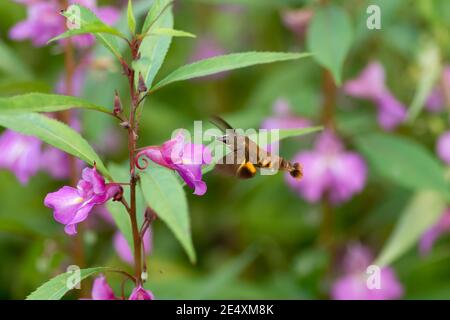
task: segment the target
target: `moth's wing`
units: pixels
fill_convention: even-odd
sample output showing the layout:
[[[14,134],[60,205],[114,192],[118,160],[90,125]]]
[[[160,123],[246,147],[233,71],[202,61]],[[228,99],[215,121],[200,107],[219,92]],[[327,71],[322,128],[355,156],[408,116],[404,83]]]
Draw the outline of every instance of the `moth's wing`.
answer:
[[[215,167],[216,170],[222,174],[229,176],[234,176],[241,179],[249,179],[255,176],[255,175],[257,171],[256,167],[251,163],[247,162],[240,165],[236,164],[217,164]]]
[[[225,164],[216,164],[214,170],[218,172],[223,175],[230,176],[237,176],[238,169],[239,169],[241,165]]]

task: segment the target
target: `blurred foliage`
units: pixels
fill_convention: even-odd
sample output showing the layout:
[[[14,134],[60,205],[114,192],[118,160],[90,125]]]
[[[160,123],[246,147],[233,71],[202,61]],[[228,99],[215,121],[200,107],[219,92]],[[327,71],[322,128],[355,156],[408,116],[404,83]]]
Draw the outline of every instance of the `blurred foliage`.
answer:
[[[213,173],[206,176],[208,191],[202,198],[187,193],[197,263],[192,265],[171,232],[158,220],[154,225],[153,250],[148,259],[149,280],[146,286],[160,298],[327,298],[331,281],[339,274],[338,259],[348,244],[360,241],[379,253],[405,209],[424,183],[449,190],[434,151],[435,138],[449,126],[446,114],[419,114],[413,122],[399,129],[394,140],[383,143],[371,140],[372,146],[366,140],[381,135],[371,103],[348,99],[339,93],[336,118],[337,128],[349,145],[361,150],[370,165],[369,180],[363,192],[335,210],[333,238],[337,250],[336,257],[330,257],[318,242],[322,208],[305,202],[287,186],[283,176],[260,176],[248,181],[239,181]],[[156,93],[147,100],[141,120],[140,146],[159,144],[168,139],[175,128],[190,127],[194,120],[206,120],[211,114],[223,114],[236,127],[256,127],[272,113],[273,103],[280,97],[287,99],[297,115],[309,118],[316,124],[321,124],[321,67],[312,60],[302,60],[235,71],[217,79],[203,79],[175,84]],[[380,60],[386,68],[389,88],[407,105],[411,104],[423,76],[418,59],[431,41],[438,48],[442,64],[449,60],[450,1],[444,0],[351,0],[332,2],[347,13],[353,27],[353,41],[342,68],[342,81],[353,77],[372,59]],[[28,186],[21,186],[10,172],[0,171],[0,299],[23,299],[38,286],[74,262],[70,254],[71,240],[42,204],[45,194],[63,185],[42,173],[33,177]],[[282,23],[282,13],[289,8],[317,7],[319,1],[293,0],[176,0],[175,28],[196,34],[198,39],[175,39],[156,82],[190,60],[197,40],[212,36],[227,53],[252,50],[294,52],[306,51],[305,39],[290,32]],[[54,46],[35,48],[28,42],[12,42],[7,35],[10,28],[25,17],[25,8],[11,1],[0,1],[0,97],[29,92],[52,92],[62,72],[63,60],[61,52]],[[442,237],[428,256],[420,256],[414,247],[392,264],[405,288],[405,298],[450,298],[450,238]],[[126,96],[127,85],[118,67],[102,48],[97,46],[93,52],[98,66],[90,68],[82,96],[94,103],[112,108],[114,88]],[[101,114],[82,111],[82,133],[105,157],[107,163],[121,163],[126,160],[125,135],[113,120]],[[94,213],[84,225],[87,266],[123,266],[111,246],[114,227]],[[288,158],[312,146],[313,136],[300,139],[290,139],[282,143],[281,153]],[[382,30],[366,29],[366,7],[374,3],[380,5],[382,13]],[[135,1],[135,10],[138,14],[137,25],[142,25],[146,6]],[[408,166],[397,168],[388,162],[411,157]],[[111,136],[115,143],[106,151],[103,146],[105,136]],[[120,290],[120,278],[115,275],[111,277],[114,288]],[[395,143],[404,139],[411,142],[401,150]],[[118,5],[120,1],[100,1]]]

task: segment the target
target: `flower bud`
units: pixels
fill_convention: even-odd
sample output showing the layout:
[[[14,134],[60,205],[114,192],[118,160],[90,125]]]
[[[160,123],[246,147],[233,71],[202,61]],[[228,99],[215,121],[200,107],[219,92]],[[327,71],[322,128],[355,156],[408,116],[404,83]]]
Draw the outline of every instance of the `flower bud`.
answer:
[[[114,102],[114,107],[113,111],[114,115],[116,115],[120,114],[123,110],[121,101],[118,93],[116,89],[115,93]]]
[[[147,91],[148,89],[143,78],[141,73],[139,73],[139,78],[138,89],[139,93],[142,93]]]

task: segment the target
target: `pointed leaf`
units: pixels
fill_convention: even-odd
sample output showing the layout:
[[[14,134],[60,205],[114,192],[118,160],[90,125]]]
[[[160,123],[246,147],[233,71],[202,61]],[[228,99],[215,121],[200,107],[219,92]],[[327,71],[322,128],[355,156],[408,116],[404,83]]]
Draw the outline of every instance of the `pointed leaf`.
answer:
[[[446,204],[446,199],[441,195],[435,192],[429,191],[421,191],[414,196],[397,223],[393,232],[381,252],[375,263],[376,265],[383,266],[390,264],[412,247],[420,238],[422,234],[438,220],[444,211]]]
[[[152,90],[156,90],[164,86],[174,82],[196,78],[210,75],[222,72],[256,65],[303,58],[311,55],[307,53],[288,53],[266,52],[247,52],[245,53],[237,53],[219,56],[195,62],[181,67],[170,74],[156,85]]]
[[[131,33],[134,34],[135,34],[136,28],[136,21],[133,10],[132,0],[129,0],[128,2],[127,15],[127,19],[129,28]]]
[[[0,125],[23,134],[34,136],[49,144],[70,154],[86,162],[92,166],[96,164],[97,168],[106,178],[111,179],[110,175],[100,158],[86,140],[76,131],[63,123],[40,114],[34,113],[10,113],[4,114],[0,113]]]
[[[367,158],[377,172],[385,178],[390,179],[403,186],[415,190],[430,189],[440,192],[450,199],[450,193],[447,183],[444,178],[444,169],[440,163],[422,146],[414,141],[404,138],[387,134],[376,133],[367,135],[360,136],[356,140],[357,147]]]
[[[65,12],[63,14],[66,18],[71,17],[70,13],[76,12],[80,12],[79,18],[80,28],[79,30],[83,30],[84,27],[95,29],[93,25],[99,26],[100,25],[104,25],[104,28],[111,31],[114,29],[117,34],[124,38],[126,38],[120,32],[109,26],[103,23],[92,11],[85,7],[78,5],[74,4]],[[119,47],[117,42],[116,37],[108,33],[94,32],[95,37],[109,50],[118,58],[121,58]],[[77,32],[77,29],[73,29],[66,32]]]
[[[157,28],[153,30],[147,35],[162,35],[176,37],[189,37],[196,38],[196,35],[195,35],[191,33],[180,30],[177,30],[169,28]]]
[[[53,112],[76,108],[83,108],[109,113],[109,110],[103,107],[96,105],[77,97],[52,94],[34,93],[28,93],[30,94],[21,95],[5,98],[0,98],[0,113],[9,112]]]
[[[69,30],[49,40],[48,43],[67,38],[74,36],[86,34],[108,34],[120,37],[121,38],[125,38],[124,35],[114,28],[102,23],[95,22],[91,23],[87,23],[83,24],[83,26],[78,29]]]
[[[353,33],[351,22],[346,12],[342,9],[334,5],[330,5],[316,10],[308,30],[307,39],[307,46],[313,55],[315,60],[320,64],[331,71],[338,86],[341,82],[341,74],[344,61],[352,43]]]
[[[187,200],[182,186],[180,182],[171,170],[151,164],[143,173],[141,171],[139,183],[144,197],[148,206],[154,210],[160,219],[166,223],[166,224],[180,242],[190,258],[191,262],[195,262],[196,258],[191,236],[190,221],[188,210]]]
[[[150,88],[156,75],[160,69],[168,52],[172,39],[171,35],[162,35],[157,37],[145,36],[149,33],[158,28],[165,28],[172,29],[173,25],[172,0],[155,0],[147,16],[143,26],[142,33],[143,39],[139,50],[140,54],[140,59],[133,64],[136,74],[135,83],[138,83],[139,74],[142,74],[147,87]]]
[[[78,281],[74,272],[69,272],[63,273],[53,278],[47,282],[42,285],[28,296],[25,300],[60,300],[64,295],[75,287],[79,283],[83,280],[93,275],[103,272],[111,271],[113,269],[106,267],[99,267],[95,268],[91,268],[78,270],[80,271]]]

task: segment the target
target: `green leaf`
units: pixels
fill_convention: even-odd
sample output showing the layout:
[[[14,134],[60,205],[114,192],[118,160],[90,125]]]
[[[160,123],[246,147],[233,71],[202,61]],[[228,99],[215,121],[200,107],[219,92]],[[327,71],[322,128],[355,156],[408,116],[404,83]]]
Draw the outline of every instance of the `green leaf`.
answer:
[[[155,28],[157,29],[151,31],[148,35],[159,35],[175,37],[189,37],[196,38],[196,35],[195,35],[191,33],[180,30],[177,30],[169,28]]]
[[[155,38],[150,36],[144,36],[156,29],[161,28],[173,29],[174,20],[172,10],[171,0],[155,0],[146,17],[142,30],[143,39],[139,50],[140,54],[140,59],[132,64],[136,72],[135,83],[138,83],[139,74],[142,74],[147,87],[150,88],[156,75],[160,69],[168,52],[172,39],[170,35],[159,36]]]
[[[80,29],[81,31],[86,26],[89,28],[93,28],[92,25],[104,25],[106,29],[111,27],[106,25],[91,11],[89,9],[79,5],[71,5],[67,11],[63,13],[66,18],[71,17],[71,13],[78,12],[80,13],[79,17]],[[121,33],[113,28],[110,29],[114,29],[117,34],[113,35],[106,33],[94,32],[95,37],[109,50],[119,59],[121,58],[119,47],[115,36],[119,35],[124,38],[126,38]],[[74,29],[67,32],[74,32],[78,31]]]
[[[169,228],[180,242],[193,264],[196,259],[191,236],[190,221],[188,210],[187,200],[182,186],[179,180],[171,170],[158,166],[154,165],[150,163],[149,167],[143,173],[141,171],[139,183],[144,197],[148,206],[154,210],[160,219],[166,223]]]
[[[350,19],[345,11],[338,7],[333,5],[320,8],[316,11],[308,30],[307,39],[307,46],[318,63],[331,71],[337,84],[340,85],[342,68],[344,61],[352,43],[353,31]]]
[[[450,198],[448,186],[444,178],[444,170],[441,164],[422,146],[414,141],[402,137],[381,133],[376,133],[358,137],[356,140],[357,147],[367,158],[377,172],[384,177],[393,181],[405,187],[415,190],[429,189],[437,191]]]
[[[76,131],[63,123],[40,114],[34,113],[0,113],[0,125],[23,134],[34,136],[49,144],[70,154],[86,162],[92,166],[96,164],[97,168],[106,178],[111,179],[110,175],[100,158],[86,140]]]
[[[67,31],[49,40],[48,43],[67,38],[74,36],[86,34],[100,34],[100,33],[113,35],[121,38],[125,38],[125,36],[117,30],[103,23],[94,22],[92,23],[86,23],[82,25],[79,29],[75,29]]]
[[[383,266],[390,264],[412,247],[426,230],[439,220],[446,206],[446,199],[436,192],[428,191],[420,191],[414,196],[397,223],[393,232],[375,262],[376,265]]]
[[[53,278],[47,282],[42,285],[28,296],[25,300],[60,300],[64,295],[75,287],[79,283],[83,280],[91,276],[103,272],[107,272],[113,269],[106,267],[98,267],[96,268],[81,269],[80,272],[78,281],[76,281],[76,276],[74,272],[69,272],[63,273]]]
[[[128,242],[130,248],[134,248],[133,238],[131,224],[129,214],[121,202],[108,201],[106,204],[108,210],[111,214],[117,226]],[[127,182],[130,178],[129,167],[128,163],[122,165],[114,164],[108,164],[108,169],[111,174],[115,182]],[[138,225],[142,225],[144,218],[144,214],[147,207],[141,191],[137,189],[136,195],[137,219]],[[130,204],[130,192],[129,188],[124,188],[124,197]]]
[[[429,43],[420,54],[418,60],[420,72],[419,75],[419,82],[412,102],[409,108],[407,117],[409,121],[415,120],[423,108],[425,103],[431,92],[435,83],[439,76],[441,70],[440,59],[441,59],[439,49],[434,43]]]
[[[127,18],[129,29],[132,34],[135,34],[136,30],[136,21],[133,10],[132,0],[129,0],[128,3],[127,14]]]
[[[82,108],[100,111],[106,113],[110,113],[108,109],[91,103],[85,100],[76,97],[52,94],[34,93],[4,98],[0,98],[0,113],[9,112],[52,112],[65,110],[75,108]]]
[[[317,132],[323,130],[323,126],[314,126],[316,127],[312,127],[293,129],[279,129],[278,132],[278,136],[275,135],[273,136],[270,134],[271,130],[268,130],[268,143],[273,143],[292,137],[297,137]],[[254,134],[256,135],[250,135],[249,138],[256,142],[260,141],[259,140],[258,134]],[[260,145],[260,147],[264,147],[264,145]]]
[[[288,53],[266,52],[248,52],[244,53],[238,53],[214,57],[183,66],[173,72],[161,81],[152,89],[153,91],[171,83],[184,80],[206,76],[222,72],[261,64],[298,59],[310,56],[308,53]]]
[[[0,41],[0,71],[15,77],[15,78],[28,80],[32,78],[32,74],[30,70],[26,64],[17,56],[17,54],[2,41]]]

